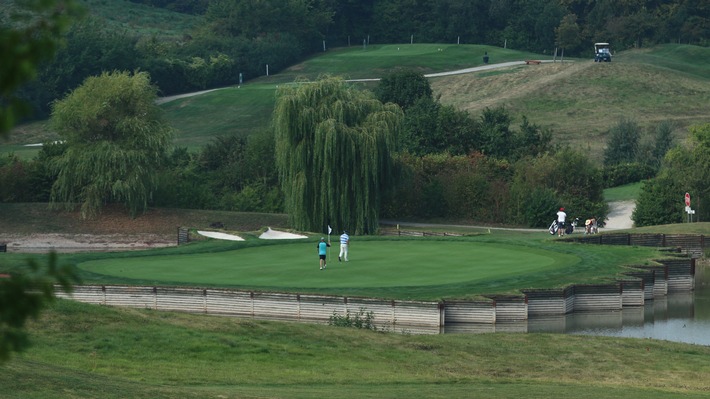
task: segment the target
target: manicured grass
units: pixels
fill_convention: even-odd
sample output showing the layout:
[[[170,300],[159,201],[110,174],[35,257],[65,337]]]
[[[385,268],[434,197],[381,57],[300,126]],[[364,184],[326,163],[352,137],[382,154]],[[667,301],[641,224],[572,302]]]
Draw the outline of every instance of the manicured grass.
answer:
[[[662,341],[552,334],[497,334],[412,336],[307,324],[268,322],[221,317],[105,307],[60,300],[37,321],[29,325],[33,347],[3,366],[0,376],[0,398],[73,398],[77,397],[132,398],[218,397],[235,398],[267,397],[272,398],[448,398],[452,397],[525,398],[573,397],[578,398],[707,398],[710,348]]]
[[[282,291],[402,299],[437,300],[444,298],[470,298],[486,294],[513,293],[525,288],[551,288],[572,284],[604,281],[618,274],[624,265],[648,263],[650,259],[660,256],[653,248],[604,247],[556,243],[540,233],[536,239],[528,239],[526,243],[517,243],[485,236],[461,238],[428,238],[358,237],[351,248],[350,262],[337,262],[338,247],[333,245],[327,270],[319,271],[314,239],[298,243],[277,243],[254,239],[241,243],[222,243],[212,241],[194,246],[191,252],[189,247],[151,251],[146,254],[89,254],[70,256],[67,260],[77,262],[88,282],[92,281],[139,284],[218,286],[265,291]]]
[[[337,48],[315,56],[268,78],[269,81],[282,82],[290,82],[299,77],[315,79],[320,75],[326,74],[342,76],[348,79],[381,78],[391,71],[402,68],[410,68],[424,74],[457,70],[483,65],[483,52],[488,52],[491,64],[532,58],[541,59],[551,59],[547,56],[490,46],[463,44],[415,44],[403,44],[371,45],[364,49],[361,45],[344,48]]]
[[[215,137],[220,136],[245,136],[268,128],[275,101],[276,84],[270,83],[254,83],[238,87],[232,87],[215,91],[198,96],[174,100],[163,105],[167,118],[176,130],[175,145],[187,147],[193,149],[203,146]]]
[[[616,187],[605,189],[603,193],[605,201],[609,202],[616,201],[624,201],[633,200],[637,199],[643,185],[643,182],[638,182]]]

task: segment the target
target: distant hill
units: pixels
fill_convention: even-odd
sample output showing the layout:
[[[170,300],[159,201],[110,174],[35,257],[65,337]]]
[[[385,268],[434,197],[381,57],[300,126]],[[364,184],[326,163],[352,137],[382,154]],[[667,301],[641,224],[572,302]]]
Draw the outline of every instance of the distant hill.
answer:
[[[517,118],[517,125],[524,114],[533,122],[552,129],[556,141],[586,151],[594,157],[599,158],[605,146],[607,129],[623,117],[632,118],[650,130],[658,121],[671,120],[678,124],[678,136],[682,138],[686,127],[692,124],[710,122],[707,106],[710,101],[710,48],[684,45],[665,45],[654,48],[616,53],[612,63],[595,63],[590,59],[574,59],[538,65],[523,65],[488,71],[431,79],[432,87],[442,102],[478,114],[487,107],[506,106]],[[429,73],[466,68],[482,64],[482,53],[489,52],[492,63],[515,60],[552,58],[545,56],[488,46],[460,45],[415,44],[357,47],[331,50],[289,68],[282,73],[256,79],[239,88],[233,87],[162,104],[168,118],[179,132],[176,144],[196,148],[210,141],[213,137],[233,134],[247,135],[256,130],[268,128],[273,107],[276,87],[301,78],[314,79],[323,74],[330,73],[350,78],[378,78],[398,67],[414,68],[422,73]],[[34,143],[56,138],[40,123],[19,127],[11,137],[13,145],[0,146],[0,150],[35,151],[20,147],[21,143]]]

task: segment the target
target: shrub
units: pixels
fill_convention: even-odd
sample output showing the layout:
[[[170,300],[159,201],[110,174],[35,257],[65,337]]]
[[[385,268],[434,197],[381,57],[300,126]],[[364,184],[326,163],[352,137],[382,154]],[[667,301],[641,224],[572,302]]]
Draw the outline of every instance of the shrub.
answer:
[[[609,166],[605,166],[602,171],[602,176],[604,187],[609,188],[637,182],[651,178],[655,175],[657,171],[652,165],[635,162],[631,163],[627,163],[617,164]]]
[[[351,316],[350,310],[346,311],[345,315],[341,315],[334,311],[332,316],[330,316],[328,324],[332,326],[345,327],[349,327],[361,329],[365,329],[374,331],[378,330],[374,324],[374,316],[373,311],[365,312],[365,308],[360,308],[358,312]]]

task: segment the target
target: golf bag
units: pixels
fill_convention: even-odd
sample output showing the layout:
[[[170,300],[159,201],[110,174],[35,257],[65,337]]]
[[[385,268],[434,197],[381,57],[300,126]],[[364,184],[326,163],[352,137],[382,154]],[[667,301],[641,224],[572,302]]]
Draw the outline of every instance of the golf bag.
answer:
[[[579,220],[580,219],[576,218],[573,221],[565,224],[565,234],[569,234],[573,233],[576,227]],[[551,235],[555,235],[558,231],[559,227],[557,220],[554,220],[550,226],[548,230]]]

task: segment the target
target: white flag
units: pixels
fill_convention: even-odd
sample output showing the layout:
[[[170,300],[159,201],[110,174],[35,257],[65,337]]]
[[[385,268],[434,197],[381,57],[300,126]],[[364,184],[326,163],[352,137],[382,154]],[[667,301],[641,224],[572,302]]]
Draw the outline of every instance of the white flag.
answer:
[[[328,234],[331,234],[332,230],[332,229],[328,224]]]

